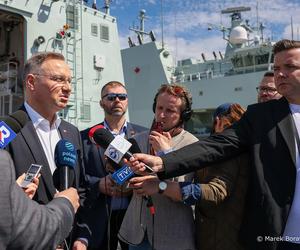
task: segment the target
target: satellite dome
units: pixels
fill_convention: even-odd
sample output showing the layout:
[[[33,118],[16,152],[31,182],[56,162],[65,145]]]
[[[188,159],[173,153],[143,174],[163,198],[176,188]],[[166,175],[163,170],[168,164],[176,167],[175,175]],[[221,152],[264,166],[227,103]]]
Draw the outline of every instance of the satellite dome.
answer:
[[[246,29],[245,28],[241,26],[237,26],[232,29],[230,33],[229,40],[231,44],[242,44],[248,40],[247,33]]]

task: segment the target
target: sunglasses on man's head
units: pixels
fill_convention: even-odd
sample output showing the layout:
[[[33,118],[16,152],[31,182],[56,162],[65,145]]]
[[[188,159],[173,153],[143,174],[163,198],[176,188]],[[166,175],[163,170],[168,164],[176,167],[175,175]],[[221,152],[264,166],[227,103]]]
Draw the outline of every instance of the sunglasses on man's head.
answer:
[[[114,93],[110,93],[105,95],[101,98],[105,98],[110,101],[115,101],[117,97],[120,101],[123,101],[127,99],[127,94],[122,93],[120,94]]]

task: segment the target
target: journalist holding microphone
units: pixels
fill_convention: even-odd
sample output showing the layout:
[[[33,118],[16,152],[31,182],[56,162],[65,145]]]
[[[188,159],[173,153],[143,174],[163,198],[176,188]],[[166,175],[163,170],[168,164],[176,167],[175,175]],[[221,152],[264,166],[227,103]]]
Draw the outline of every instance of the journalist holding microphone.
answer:
[[[27,198],[21,189],[15,182],[15,171],[13,163],[8,153],[4,150],[0,150],[0,169],[1,167],[0,176],[0,249],[30,249],[34,250],[43,249],[54,249],[70,233],[73,223],[75,213],[79,206],[79,197],[75,189],[71,188],[56,194],[54,199],[46,205],[41,205]]]

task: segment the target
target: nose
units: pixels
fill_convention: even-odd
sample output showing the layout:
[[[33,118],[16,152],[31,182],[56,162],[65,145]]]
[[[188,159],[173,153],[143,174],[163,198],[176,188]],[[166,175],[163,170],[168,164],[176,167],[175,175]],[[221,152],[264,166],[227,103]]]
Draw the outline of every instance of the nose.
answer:
[[[72,88],[72,83],[71,85],[68,81],[68,84],[63,84],[62,89],[64,91],[69,92],[67,93],[71,92]]]

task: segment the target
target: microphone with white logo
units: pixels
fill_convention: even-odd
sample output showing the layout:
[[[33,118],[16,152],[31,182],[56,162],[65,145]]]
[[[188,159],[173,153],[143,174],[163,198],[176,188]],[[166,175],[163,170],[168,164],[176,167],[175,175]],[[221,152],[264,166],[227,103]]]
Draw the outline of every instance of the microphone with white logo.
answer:
[[[62,191],[67,189],[73,185],[75,177],[74,169],[76,166],[77,160],[77,156],[75,146],[70,142],[64,139],[61,139],[57,144],[55,150],[55,163],[57,168],[54,172],[53,174],[53,178],[54,186],[55,186],[57,190]]]
[[[90,131],[92,131],[89,135],[93,142],[105,149],[106,149],[105,154],[106,156],[115,162],[118,163],[125,157],[128,161],[132,156],[133,158],[133,155],[129,150],[131,147],[133,145],[121,136],[117,136],[115,137],[107,130],[103,127],[99,127],[101,128],[94,129],[93,131],[93,127]],[[144,164],[146,168],[147,172],[154,173],[153,169],[145,164]]]

